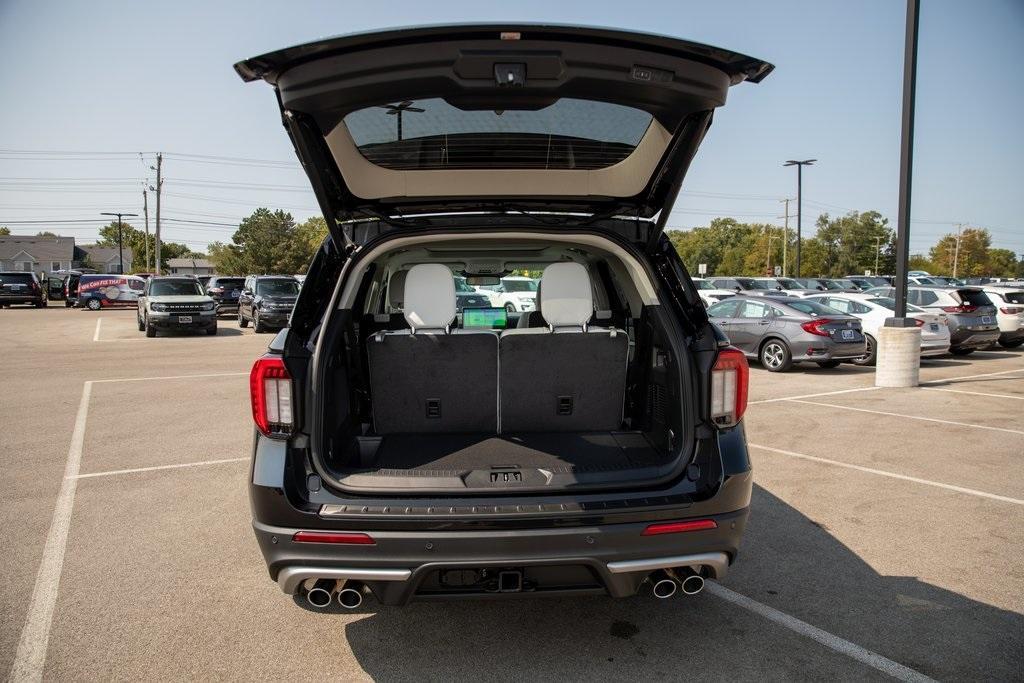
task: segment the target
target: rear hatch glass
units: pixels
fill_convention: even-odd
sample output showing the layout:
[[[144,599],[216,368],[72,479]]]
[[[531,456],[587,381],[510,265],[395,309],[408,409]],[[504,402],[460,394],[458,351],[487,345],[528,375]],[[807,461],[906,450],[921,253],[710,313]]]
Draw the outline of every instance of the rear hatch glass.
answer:
[[[1024,304],[1024,292],[1007,292],[1002,295],[1008,303],[1020,304]]]
[[[429,169],[492,169],[507,168],[530,169],[597,169],[607,167],[624,160],[634,151],[652,121],[650,113],[626,106],[589,100],[564,98],[538,110],[462,110],[439,98],[428,98],[360,109],[345,116],[344,121],[360,154],[368,161],[384,168],[400,170]]]
[[[31,274],[4,274],[0,275],[0,285],[6,290],[11,290],[30,289],[34,281]]]
[[[982,290],[966,289],[956,291],[963,304],[975,307],[981,312],[990,313],[994,311],[994,306],[988,296]]]

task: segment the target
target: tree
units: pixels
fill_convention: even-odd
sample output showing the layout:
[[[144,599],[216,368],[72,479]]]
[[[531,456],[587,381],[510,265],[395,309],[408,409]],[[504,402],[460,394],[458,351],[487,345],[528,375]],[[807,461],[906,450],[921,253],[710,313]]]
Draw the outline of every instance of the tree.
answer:
[[[41,232],[37,232],[36,236],[39,237],[58,237],[59,235],[50,231],[39,231]]]
[[[217,243],[209,245],[210,258],[218,272],[229,274],[262,273],[301,273],[306,271],[313,255],[327,234],[326,222],[321,217],[314,217],[297,226],[290,213],[261,207],[241,222],[238,229],[233,235],[231,244]]]
[[[936,270],[935,266],[929,258],[921,254],[913,254],[908,259],[908,270],[917,270],[932,273]],[[893,269],[891,273],[896,272]]]
[[[136,270],[141,270],[145,267],[146,245],[146,233],[142,230],[137,229],[129,223],[122,222],[121,227],[122,244],[125,249],[131,249],[133,257],[133,265]],[[193,251],[186,244],[173,242],[161,241],[161,257],[160,272],[166,271],[168,259],[177,258],[205,258],[205,255]],[[100,239],[96,243],[101,246],[118,247],[118,224],[116,220],[110,223],[99,230]],[[155,258],[155,236],[151,234],[149,238],[149,249],[150,259]]]
[[[952,275],[954,270],[954,261],[956,261],[956,272],[958,277],[984,276],[988,274],[989,251],[991,244],[991,237],[987,229],[966,228],[959,235],[959,249],[957,249],[957,234],[945,234],[930,251],[930,257],[936,269],[935,275]]]
[[[876,254],[879,250],[878,269],[882,272],[892,272],[895,268],[895,255],[894,232],[888,225],[888,221],[876,211],[852,212],[832,220],[828,214],[822,214],[817,221],[817,238],[823,243],[827,256],[824,272],[827,277],[842,277],[867,270],[875,271]]]
[[[999,248],[994,248],[988,250],[988,274],[994,277],[1000,277],[1011,278],[1016,277],[1019,269],[1019,264],[1016,256],[1012,250]]]
[[[10,235],[11,233],[10,229],[6,226],[0,226],[0,235],[5,236]]]

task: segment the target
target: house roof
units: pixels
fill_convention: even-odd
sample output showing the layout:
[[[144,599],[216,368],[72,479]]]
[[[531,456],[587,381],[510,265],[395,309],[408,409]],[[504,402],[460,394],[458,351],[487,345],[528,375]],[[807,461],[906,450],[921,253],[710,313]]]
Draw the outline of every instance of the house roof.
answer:
[[[0,260],[13,260],[19,253],[24,252],[40,263],[52,261],[72,261],[75,246],[73,237],[40,237],[12,235],[8,236],[0,236]]]
[[[168,267],[175,268],[213,268],[212,264],[208,259],[198,258],[194,259],[188,258],[173,258],[167,260]]]
[[[85,252],[94,264],[106,264],[117,261],[119,257],[119,251],[117,247],[98,246],[94,244],[87,244],[83,245],[79,245],[79,249]],[[133,263],[133,253],[132,249],[128,247],[123,247],[123,258],[125,263],[129,264]]]

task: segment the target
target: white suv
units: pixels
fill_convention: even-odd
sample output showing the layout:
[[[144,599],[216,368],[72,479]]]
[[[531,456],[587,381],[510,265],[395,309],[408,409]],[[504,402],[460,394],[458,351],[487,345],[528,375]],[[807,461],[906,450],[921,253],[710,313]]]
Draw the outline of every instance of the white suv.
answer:
[[[486,292],[490,299],[492,307],[503,307],[509,312],[528,312],[535,311],[538,286],[537,280],[521,276],[509,276],[501,279],[501,283],[494,289]]]
[[[997,310],[996,315],[1000,333],[998,343],[1005,348],[1015,348],[1024,344],[1024,287],[1009,287],[994,285],[984,285],[983,290],[995,306]]]

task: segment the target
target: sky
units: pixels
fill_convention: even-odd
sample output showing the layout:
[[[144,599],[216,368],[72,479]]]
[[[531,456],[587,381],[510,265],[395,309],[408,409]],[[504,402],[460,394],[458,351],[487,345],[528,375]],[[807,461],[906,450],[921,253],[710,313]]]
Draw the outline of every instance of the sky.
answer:
[[[878,210],[896,226],[905,5],[899,0],[824,0],[714,3],[677,0],[636,3],[564,2],[281,2],[185,0],[154,2],[0,0],[0,223],[19,235],[48,230],[91,242],[105,221],[100,211],[142,212],[143,186],[154,181],[155,152],[164,152],[163,236],[203,252],[210,241],[228,241],[238,221],[259,206],[289,210],[298,221],[320,212],[283,130],[272,88],[263,82],[243,83],[231,69],[234,62],[269,51],[329,36],[396,26],[465,22],[557,22],[650,31],[716,45],[773,62],[777,70],[762,82],[732,88],[689,172],[668,226],[683,229],[704,225],[717,216],[782,225],[782,198],[796,196],[796,172],[781,165],[786,159],[818,159],[804,174],[804,228],[809,234],[819,213]],[[1024,126],[1020,125],[1024,102],[1024,3],[1020,0],[921,0],[911,251],[923,252],[958,223],[990,229],[994,245],[1024,255],[1024,219],[1016,201],[1024,189]]]

